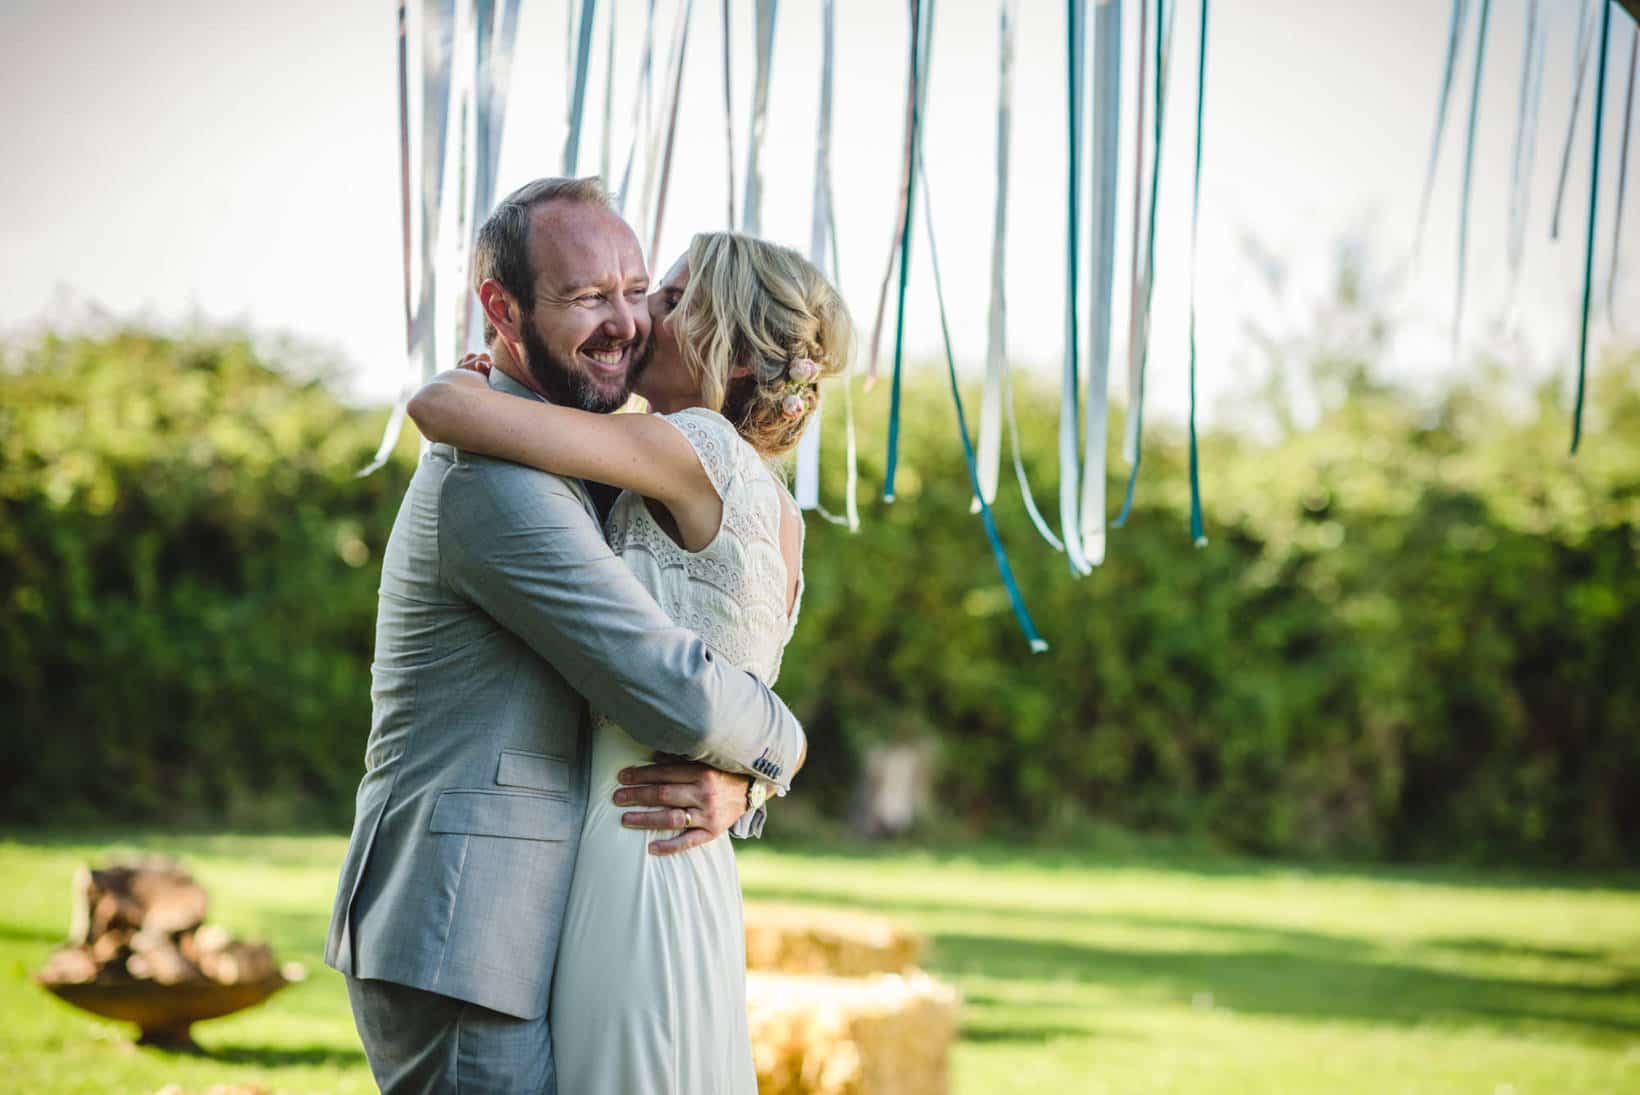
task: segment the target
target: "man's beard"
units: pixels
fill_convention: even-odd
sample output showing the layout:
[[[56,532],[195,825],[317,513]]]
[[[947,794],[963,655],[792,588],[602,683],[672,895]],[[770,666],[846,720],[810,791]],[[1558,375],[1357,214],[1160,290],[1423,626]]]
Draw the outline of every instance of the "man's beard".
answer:
[[[623,383],[618,391],[613,394],[597,386],[587,372],[564,360],[550,350],[537,332],[531,316],[525,315],[521,324],[527,369],[547,399],[555,404],[602,414],[616,411],[627,402],[632,388],[650,358],[648,341],[631,347],[631,360]]]

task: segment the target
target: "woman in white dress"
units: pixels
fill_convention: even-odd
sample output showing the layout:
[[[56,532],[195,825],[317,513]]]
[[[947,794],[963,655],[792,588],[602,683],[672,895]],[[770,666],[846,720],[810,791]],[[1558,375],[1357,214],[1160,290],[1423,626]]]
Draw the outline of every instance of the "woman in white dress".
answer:
[[[695,631],[721,656],[773,686],[799,611],[803,519],[770,462],[794,447],[819,399],[818,382],[843,371],[852,345],[852,323],[839,295],[814,266],[793,250],[731,233],[699,235],[649,299],[652,346],[632,388],[655,413],[604,415],[492,393],[471,371],[441,374],[418,396],[415,420],[429,438],[561,474],[600,481],[623,489],[605,524],[610,543],[673,619]],[[745,957],[740,885],[731,841],[720,839],[675,856],[649,855],[653,831],[626,829],[612,800],[622,768],[651,762],[649,751],[595,711],[589,801],[560,945],[549,1013],[559,1090],[566,1095],[746,1095],[757,1091],[745,1001]]]

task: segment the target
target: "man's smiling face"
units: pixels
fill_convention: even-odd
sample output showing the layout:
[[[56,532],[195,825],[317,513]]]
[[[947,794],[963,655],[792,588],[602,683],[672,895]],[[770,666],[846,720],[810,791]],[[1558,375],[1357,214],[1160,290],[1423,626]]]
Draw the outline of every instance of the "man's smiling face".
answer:
[[[527,368],[542,392],[554,403],[597,412],[611,412],[626,402],[643,359],[651,327],[646,301],[648,278],[641,249],[631,228],[611,210],[591,203],[554,201],[538,207],[531,216],[530,245],[535,279],[533,300],[520,301],[523,312],[521,330]]]

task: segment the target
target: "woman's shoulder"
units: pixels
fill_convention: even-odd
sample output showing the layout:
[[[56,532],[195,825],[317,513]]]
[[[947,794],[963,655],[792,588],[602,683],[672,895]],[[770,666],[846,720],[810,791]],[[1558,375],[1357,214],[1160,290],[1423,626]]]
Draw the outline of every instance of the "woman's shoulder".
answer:
[[[733,424],[720,413],[705,407],[689,407],[662,416],[680,430],[693,447],[721,496],[733,482],[750,482],[763,464],[761,456],[740,434]]]

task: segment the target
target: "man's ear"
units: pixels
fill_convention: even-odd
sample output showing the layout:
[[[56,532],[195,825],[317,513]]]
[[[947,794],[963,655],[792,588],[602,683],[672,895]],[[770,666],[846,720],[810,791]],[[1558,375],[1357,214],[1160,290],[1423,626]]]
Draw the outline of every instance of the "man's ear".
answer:
[[[511,294],[495,279],[486,279],[479,287],[478,294],[482,309],[487,319],[508,342],[516,344],[522,342],[520,309]]]

